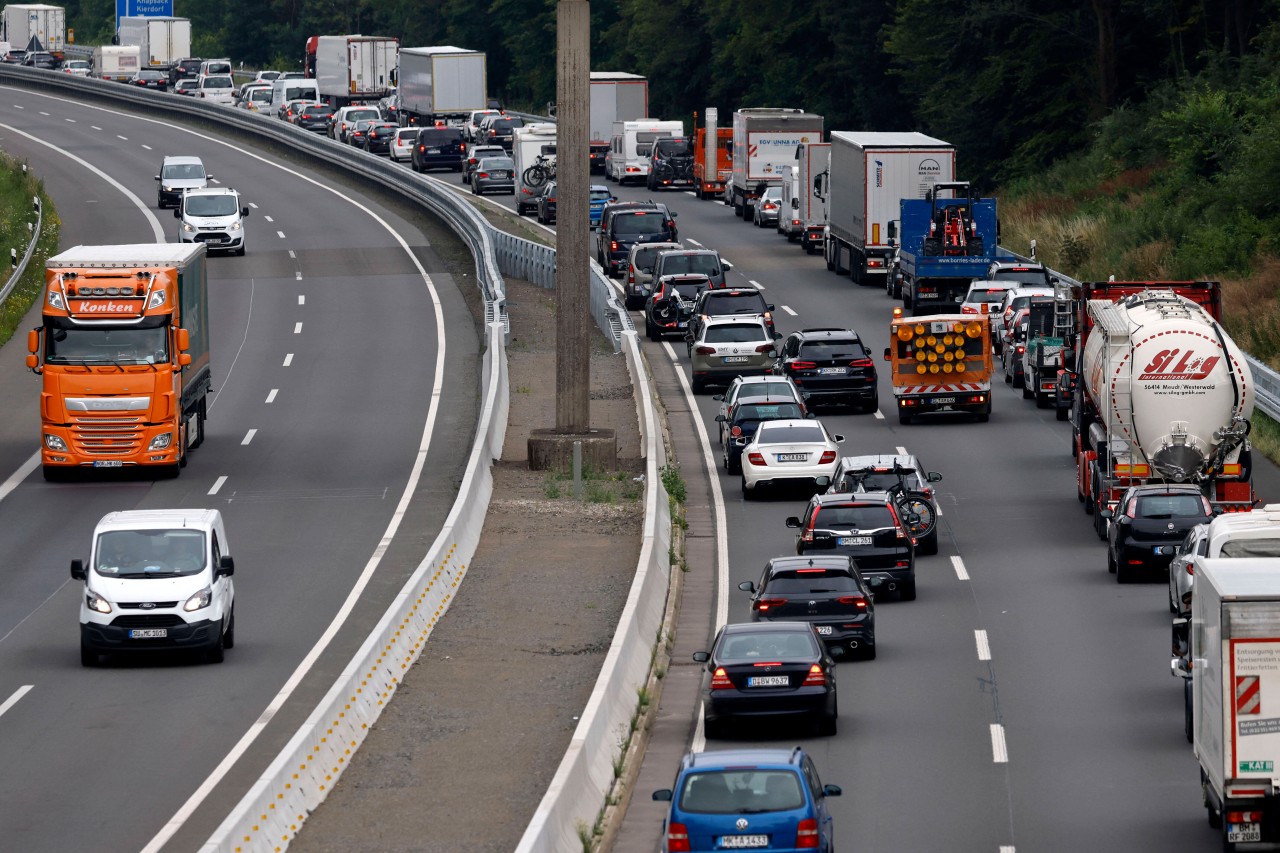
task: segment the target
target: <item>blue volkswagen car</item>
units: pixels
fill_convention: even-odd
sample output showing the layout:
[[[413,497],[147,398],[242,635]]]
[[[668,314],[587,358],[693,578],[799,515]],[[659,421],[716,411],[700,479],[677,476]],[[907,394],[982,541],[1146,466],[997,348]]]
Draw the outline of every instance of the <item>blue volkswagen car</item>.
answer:
[[[601,222],[604,206],[611,201],[616,201],[609,188],[603,185],[591,185],[589,189],[589,206],[590,228],[597,229]]]
[[[673,788],[653,791],[652,799],[671,803],[664,824],[662,852],[667,853],[737,849],[776,851],[831,851],[834,846],[833,822],[825,799],[843,794],[839,786],[821,783],[815,764],[801,747],[790,749],[741,749],[687,754],[682,761]]]

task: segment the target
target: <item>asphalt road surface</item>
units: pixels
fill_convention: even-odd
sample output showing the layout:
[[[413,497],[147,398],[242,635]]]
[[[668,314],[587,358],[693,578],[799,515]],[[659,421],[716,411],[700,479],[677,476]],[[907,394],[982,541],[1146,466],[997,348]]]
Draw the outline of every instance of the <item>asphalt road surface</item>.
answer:
[[[309,713],[425,552],[448,508],[475,429],[478,338],[462,296],[430,242],[444,240],[441,228],[291,157],[149,119],[0,86],[0,149],[24,159],[44,178],[62,221],[62,246],[154,241],[176,241],[176,219],[156,207],[156,175],[164,154],[199,154],[220,185],[238,188],[249,207],[247,256],[209,258],[213,380],[207,439],[176,481],[121,476],[47,485],[31,462],[39,438],[38,379],[23,367],[26,329],[39,325],[38,305],[0,356],[0,497],[0,748],[0,820],[6,849],[32,851],[160,849],[191,850],[203,842]],[[86,556],[94,523],[109,510],[217,506],[224,513],[236,569],[238,643],[221,666],[177,656],[113,659],[97,670],[81,669],[77,654],[78,585],[70,583],[68,561]]]

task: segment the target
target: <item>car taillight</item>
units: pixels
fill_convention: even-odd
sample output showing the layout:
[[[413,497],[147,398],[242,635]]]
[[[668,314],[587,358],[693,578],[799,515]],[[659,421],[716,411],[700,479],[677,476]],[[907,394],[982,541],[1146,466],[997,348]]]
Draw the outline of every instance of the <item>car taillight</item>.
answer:
[[[770,343],[766,343],[757,346],[755,351],[758,353],[766,353],[772,351],[774,348],[774,344]]]
[[[672,822],[668,826],[666,849],[672,853],[690,853],[691,849],[687,828],[684,824]]]
[[[477,177],[482,178],[488,178],[490,174],[486,173],[477,173]]]
[[[715,347],[707,346],[700,346],[695,348],[695,352],[699,354],[708,355],[714,355],[716,351]]]
[[[867,606],[866,600],[861,596],[842,596],[837,598],[837,602],[843,605],[849,606],[853,606],[860,610],[865,610]]]
[[[553,196],[546,199],[548,203],[552,203],[556,202],[556,197]]]
[[[819,460],[819,464],[828,464],[834,462],[836,458],[836,450],[825,450]]]
[[[820,844],[818,825],[816,819],[810,818],[802,820],[798,823],[795,847],[801,849],[818,848]]]
[[[610,242],[611,251],[617,251],[619,247],[616,240]]]
[[[477,158],[469,158],[468,163],[471,165],[476,165],[478,162]]]
[[[764,456],[758,452],[751,452],[746,455],[750,464],[758,466],[767,466]]]
[[[786,604],[789,599],[781,598],[769,598],[767,599],[761,599],[754,603],[753,608],[761,612],[767,612],[770,608],[779,607]]]
[[[1190,560],[1186,564],[1186,570],[1188,575],[1194,575],[1194,565]]]
[[[732,683],[723,667],[718,667],[713,674],[710,685],[711,689],[728,689],[733,687]]]
[[[825,686],[827,682],[825,675],[820,665],[813,663],[801,686]]]
[[[816,368],[816,363],[807,361],[794,361],[789,363],[789,368],[797,370],[807,370]]]
[[[975,314],[979,313],[975,307],[967,305],[961,305],[961,314]]]
[[[425,145],[419,145],[418,149],[420,153],[425,152]]]
[[[856,359],[850,362],[850,367],[861,368],[869,368],[874,366],[872,359],[868,358]]]

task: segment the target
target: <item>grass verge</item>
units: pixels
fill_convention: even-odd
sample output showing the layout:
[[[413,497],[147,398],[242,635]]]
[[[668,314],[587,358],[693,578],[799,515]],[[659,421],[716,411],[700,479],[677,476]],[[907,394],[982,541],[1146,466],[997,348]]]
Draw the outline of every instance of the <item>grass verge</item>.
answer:
[[[33,199],[39,196],[43,209],[43,219],[36,249],[17,285],[0,307],[0,345],[7,343],[43,289],[45,261],[56,252],[59,243],[60,223],[51,200],[44,191],[43,184],[25,164],[0,152],[0,288],[14,271],[9,259],[14,249],[20,262],[31,240],[30,226],[36,221]]]

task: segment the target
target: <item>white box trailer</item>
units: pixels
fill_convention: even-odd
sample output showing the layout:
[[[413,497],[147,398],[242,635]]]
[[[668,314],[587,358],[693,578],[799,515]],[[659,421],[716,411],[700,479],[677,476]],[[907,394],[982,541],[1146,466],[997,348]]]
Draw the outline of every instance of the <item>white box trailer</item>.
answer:
[[[141,68],[141,48],[136,45],[108,45],[94,47],[92,76],[99,79],[125,82]]]
[[[782,166],[793,164],[796,147],[803,143],[822,142],[824,117],[798,109],[784,108],[745,108],[734,111],[733,118],[732,172],[726,191],[726,202],[732,205],[736,214],[749,221],[753,218],[754,203],[763,186],[781,186]]]
[[[321,36],[316,38],[316,78],[321,96],[335,107],[379,99],[389,94],[397,63],[398,42],[396,38],[355,35]]]
[[[140,49],[143,68],[166,69],[173,67],[180,59],[191,57],[191,23],[189,19],[177,17],[122,17],[118,32],[120,45],[137,45]]]
[[[1222,831],[1225,850],[1237,842],[1280,841],[1280,681],[1280,558],[1233,559],[1197,557],[1195,594],[1192,603],[1190,654],[1194,754],[1199,762],[1209,823]]]
[[[620,184],[631,182],[645,182],[648,176],[651,156],[654,144],[659,138],[684,136],[683,121],[642,118],[640,119],[615,122],[611,133],[609,162],[606,177],[615,180]]]
[[[428,122],[438,117],[464,117],[473,111],[488,108],[486,53],[450,46],[433,46],[401,49],[399,62],[397,100],[400,108],[400,122],[404,124]]]
[[[0,12],[0,39],[11,44],[12,49],[25,50],[34,37],[46,51],[63,51],[66,46],[66,19],[64,7],[42,4],[8,4]]]
[[[592,145],[609,145],[615,122],[637,120],[648,116],[648,80],[644,76],[623,72],[590,72],[590,141]]]
[[[830,142],[801,143],[796,147],[794,163],[785,170],[783,181],[783,214],[780,218],[780,230],[787,235],[789,241],[800,241],[805,251],[811,253],[821,246],[826,222],[826,203],[815,184],[814,178],[827,172],[830,158]]]
[[[540,156],[553,161],[557,157],[556,146],[557,124],[544,122],[527,125],[513,129],[513,142],[511,155],[514,162],[514,196],[517,213],[523,215],[532,210],[536,205],[537,193],[542,183],[532,184],[525,180],[527,171],[537,160]]]
[[[949,143],[918,133],[832,131],[831,136],[830,171],[820,188],[827,204],[828,231],[824,251],[828,269],[842,275],[849,273],[858,284],[882,286],[893,249],[889,242],[888,223],[899,219],[901,198],[922,199],[933,184],[955,180],[955,151]]]

